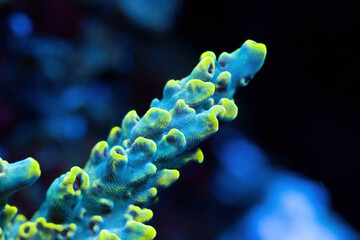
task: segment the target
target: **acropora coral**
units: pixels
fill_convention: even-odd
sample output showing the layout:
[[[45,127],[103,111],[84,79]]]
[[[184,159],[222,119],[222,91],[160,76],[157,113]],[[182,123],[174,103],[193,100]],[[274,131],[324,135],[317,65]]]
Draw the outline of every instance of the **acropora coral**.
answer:
[[[154,228],[145,224],[153,215],[152,211],[146,207],[155,201],[158,190],[168,187],[179,178],[179,168],[191,161],[202,163],[204,157],[202,151],[195,146],[218,130],[218,120],[231,121],[237,116],[238,109],[232,98],[236,90],[247,85],[262,66],[266,55],[266,46],[248,39],[239,49],[229,54],[225,52],[218,57],[211,51],[204,52],[201,56],[198,64],[188,76],[180,80],[170,80],[166,83],[161,100],[154,98],[148,111],[140,118],[134,109],[127,113],[119,127],[113,127],[106,141],[100,141],[92,149],[89,160],[83,169],[76,166],[53,181],[46,194],[46,200],[30,220],[21,214],[17,214],[17,208],[7,204],[7,199],[12,193],[32,184],[40,177],[39,164],[31,158],[10,164],[0,158],[0,240],[11,239],[43,240],[54,239],[140,240],[155,239],[156,232]]]

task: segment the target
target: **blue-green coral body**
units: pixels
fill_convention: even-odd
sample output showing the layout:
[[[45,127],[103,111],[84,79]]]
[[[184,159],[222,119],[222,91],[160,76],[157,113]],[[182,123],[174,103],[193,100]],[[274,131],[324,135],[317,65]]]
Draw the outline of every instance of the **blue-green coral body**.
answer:
[[[120,127],[113,127],[107,140],[97,143],[92,150],[89,161],[83,169],[75,167],[55,180],[47,191],[46,200],[29,222],[20,214],[15,217],[16,211],[7,205],[0,216],[0,239],[101,239],[142,240],[153,239],[157,233],[153,227],[143,224],[151,219],[153,214],[150,209],[144,208],[155,199],[158,190],[169,186],[179,178],[179,168],[190,161],[203,162],[203,155],[200,149],[194,149],[200,142],[218,130],[218,119],[229,121],[237,116],[237,108],[232,98],[238,87],[246,86],[263,64],[266,54],[266,46],[247,39],[241,48],[231,53],[222,53],[217,60],[214,53],[209,51],[202,54],[199,63],[189,75],[181,80],[169,80],[165,86],[162,100],[154,99],[145,115],[140,118],[134,110],[129,112],[124,118]],[[0,184],[0,196],[5,204],[8,195],[4,194]]]

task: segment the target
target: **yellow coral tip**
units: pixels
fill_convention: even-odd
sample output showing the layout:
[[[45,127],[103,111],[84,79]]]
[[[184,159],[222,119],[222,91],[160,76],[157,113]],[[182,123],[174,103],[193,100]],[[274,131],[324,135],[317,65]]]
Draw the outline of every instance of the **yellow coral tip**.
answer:
[[[41,174],[40,166],[38,162],[34,159],[30,157],[26,159],[26,160],[30,161],[29,168],[28,177],[30,178],[34,178],[32,177],[36,178],[40,176]]]
[[[206,57],[210,57],[215,60],[216,60],[216,56],[214,52],[210,51],[205,51],[207,52],[202,53],[200,57],[200,61]]]
[[[266,55],[267,49],[266,50],[266,45],[261,43],[258,43],[252,40],[248,40],[246,41],[245,41],[244,45],[250,50]]]

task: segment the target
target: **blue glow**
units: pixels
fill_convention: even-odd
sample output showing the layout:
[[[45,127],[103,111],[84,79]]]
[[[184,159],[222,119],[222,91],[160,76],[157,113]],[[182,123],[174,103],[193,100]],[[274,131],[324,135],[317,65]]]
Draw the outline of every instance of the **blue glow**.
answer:
[[[40,60],[45,61],[51,57],[52,58],[60,58],[70,60],[74,50],[70,43],[60,39],[48,37],[41,37],[37,38],[34,38],[33,41],[33,48],[32,48],[28,50],[32,51],[36,58]]]
[[[78,140],[82,138],[86,135],[87,129],[87,122],[84,117],[75,114],[71,115],[66,115],[54,116],[47,120],[47,128],[48,133],[55,137],[56,138],[64,138],[74,140]]]
[[[84,87],[80,86],[72,86],[64,91],[61,97],[61,103],[66,109],[71,110],[75,110],[85,105],[87,100],[86,90]]]
[[[86,133],[87,129],[87,123],[85,119],[81,116],[75,115],[73,115],[66,118],[64,124],[64,128],[65,136],[70,139],[80,139],[84,137]]]
[[[93,43],[89,43],[83,46],[83,56],[84,54],[83,60],[87,67],[96,71],[98,71],[102,69],[106,63],[106,58],[107,58],[106,54],[102,48],[98,45]]]
[[[268,167],[267,166],[267,157],[257,145],[251,142],[241,134],[235,131],[231,131],[231,136],[225,135],[215,142],[217,149],[216,153],[221,167],[214,175],[213,179],[212,190],[213,195],[221,202],[225,204],[235,205],[243,203],[250,202],[259,197],[259,193],[264,187],[268,181],[270,176]]]
[[[118,3],[124,14],[128,17],[139,26],[150,29],[150,30],[162,32],[170,28],[173,24],[175,15],[179,7],[180,1],[178,0],[122,0],[117,2]]]
[[[20,37],[26,37],[30,35],[33,31],[33,24],[31,20],[26,14],[20,12],[16,12],[12,14],[11,14],[8,19],[10,28],[12,32],[16,35]]]
[[[217,171],[214,175],[212,179],[212,186],[211,190],[214,197],[219,201],[224,204],[231,205],[241,205],[248,204],[253,202],[261,196],[260,194],[265,186],[266,182],[271,177],[267,171],[259,172],[259,176],[242,181],[235,177],[225,171]]]
[[[87,92],[88,96],[92,96],[88,98],[88,105],[90,109],[91,107],[91,114],[93,113],[92,117],[99,120],[99,119],[103,119],[108,113],[109,115],[109,103],[112,95],[110,90],[109,87],[99,84],[95,84],[93,85],[87,89]]]
[[[225,141],[219,148],[219,155],[221,156],[220,163],[224,170],[239,179],[244,181],[247,180],[263,168],[266,162],[266,156],[262,152],[260,148],[254,144],[250,142],[245,138],[232,138]]]
[[[41,66],[42,68],[43,74],[49,79],[55,81],[59,81],[64,79],[65,77],[66,72],[66,68],[62,62],[55,58],[47,58],[46,61],[43,61]]]
[[[267,188],[264,201],[251,209],[245,217],[239,219],[235,225],[217,239],[222,240],[238,239],[249,240],[316,240],[320,239],[329,240],[354,240],[359,238],[354,230],[331,212],[329,206],[329,197],[327,191],[319,185],[290,173],[280,172],[275,176]]]

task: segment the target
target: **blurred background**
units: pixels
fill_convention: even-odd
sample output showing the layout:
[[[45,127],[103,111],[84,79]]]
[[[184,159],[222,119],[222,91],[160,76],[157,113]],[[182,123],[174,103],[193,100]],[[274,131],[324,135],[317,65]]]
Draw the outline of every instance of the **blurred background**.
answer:
[[[247,38],[267,44],[268,55],[263,67],[249,86],[239,91],[235,98],[239,111],[238,119],[230,123],[223,123],[218,133],[200,145],[206,158],[202,165],[191,164],[182,169],[180,179],[169,189],[159,194],[160,202],[152,207],[154,216],[150,223],[158,232],[156,240],[220,239],[265,240],[308,240],[359,239],[360,219],[360,156],[359,71],[360,61],[359,34],[360,2],[355,0],[331,1],[247,1],[225,0],[216,2],[181,0],[115,0],[111,1],[89,0],[0,0],[0,157],[12,162],[31,156],[39,161],[42,171],[39,181],[31,187],[15,194],[8,203],[18,206],[21,212],[30,217],[45,198],[46,189],[54,179],[75,165],[84,166],[95,143],[106,138],[111,127],[119,125],[126,112],[135,108],[142,117],[154,97],[161,97],[164,84],[169,79],[180,79],[190,73],[202,52],[212,49],[218,56],[222,51],[235,51]]]

